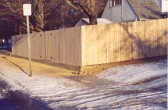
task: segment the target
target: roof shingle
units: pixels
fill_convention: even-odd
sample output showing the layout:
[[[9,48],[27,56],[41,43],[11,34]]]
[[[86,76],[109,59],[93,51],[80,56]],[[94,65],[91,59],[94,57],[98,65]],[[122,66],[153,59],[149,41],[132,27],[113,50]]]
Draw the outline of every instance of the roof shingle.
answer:
[[[155,19],[162,18],[161,14],[161,10],[157,5],[154,0],[128,0],[128,1],[135,12],[140,20],[147,19]]]

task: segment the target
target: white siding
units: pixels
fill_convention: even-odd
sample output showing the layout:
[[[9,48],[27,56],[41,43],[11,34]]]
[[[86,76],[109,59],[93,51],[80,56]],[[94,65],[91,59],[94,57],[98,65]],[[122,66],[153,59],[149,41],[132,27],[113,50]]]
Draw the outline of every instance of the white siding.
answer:
[[[168,0],[162,0],[161,3],[161,8],[162,12],[168,12]]]
[[[112,8],[109,8],[109,5],[107,5],[103,13],[102,18],[105,18],[113,22],[121,22],[121,6],[116,6]]]
[[[111,8],[109,6],[109,1],[107,4],[103,13],[102,18],[105,18],[113,22],[129,21],[135,21],[137,17],[136,16],[134,12],[127,1],[128,0],[123,0],[123,7],[122,9],[121,5],[115,6]],[[122,15],[123,13],[123,17]]]
[[[138,18],[137,17],[135,13],[131,7],[127,0],[123,0],[123,21],[134,21]]]

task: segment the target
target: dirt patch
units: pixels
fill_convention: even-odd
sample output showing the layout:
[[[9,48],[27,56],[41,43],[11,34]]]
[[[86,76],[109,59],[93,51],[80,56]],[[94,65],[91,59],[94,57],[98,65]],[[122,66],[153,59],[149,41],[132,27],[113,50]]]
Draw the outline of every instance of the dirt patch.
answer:
[[[68,78],[74,81],[78,82],[87,86],[94,87],[100,87],[107,86],[112,85],[110,86],[117,84],[117,82],[112,81],[104,79],[102,79],[96,76],[77,76],[79,77],[73,76],[75,77],[70,77]]]
[[[66,77],[70,76],[74,76],[76,75],[71,73],[73,72],[70,70],[56,67],[45,64],[39,63],[32,61],[32,67],[33,75],[37,74],[42,75],[55,77],[58,76],[62,76]],[[19,58],[12,57],[6,56],[2,56],[4,57],[0,57],[0,60],[4,61],[6,64],[11,66],[17,69],[22,70],[22,72],[27,73],[25,74],[29,74],[29,64],[28,60],[23,59]]]
[[[89,66],[81,67],[81,70],[79,71],[69,70],[67,69],[54,66],[41,63],[32,61],[32,67],[33,73],[38,74],[50,76],[54,77],[59,76],[67,77],[76,76],[94,76],[98,74],[102,71],[106,69],[118,66],[125,65],[139,64],[148,63],[156,61],[167,58],[167,56],[159,56],[161,57],[156,57],[144,59],[134,60],[119,62],[105,64]],[[22,69],[27,73],[29,73],[28,62],[29,61],[24,59],[18,58],[5,56],[5,59],[8,60],[9,63],[11,63],[15,64],[15,67],[17,64],[17,69],[18,67]]]

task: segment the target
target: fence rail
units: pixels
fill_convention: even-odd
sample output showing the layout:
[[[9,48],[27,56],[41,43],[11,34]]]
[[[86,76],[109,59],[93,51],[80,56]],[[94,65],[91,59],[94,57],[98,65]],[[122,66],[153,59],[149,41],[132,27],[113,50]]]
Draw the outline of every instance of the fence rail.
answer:
[[[163,55],[167,55],[167,46],[168,42],[167,38],[168,30],[168,19],[160,19],[158,20],[142,21],[138,22],[116,23],[102,25],[84,26],[58,30],[44,32],[36,33],[31,34],[32,56],[35,59],[41,59],[48,60],[52,62],[62,64],[74,66],[83,66],[90,65],[107,63],[125,61],[129,60],[145,58],[159,56]],[[27,42],[26,35],[18,35],[16,36],[12,36],[12,54],[17,56],[28,57],[27,48]]]

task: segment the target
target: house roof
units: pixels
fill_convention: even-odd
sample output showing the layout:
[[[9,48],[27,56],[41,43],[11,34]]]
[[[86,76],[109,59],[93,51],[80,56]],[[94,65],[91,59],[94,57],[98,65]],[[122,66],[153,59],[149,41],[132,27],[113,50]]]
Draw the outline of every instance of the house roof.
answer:
[[[128,1],[133,9],[134,11],[137,15],[140,20],[147,19],[155,19],[162,18],[161,14],[161,10],[157,5],[154,0],[128,0]]]
[[[89,19],[90,18],[82,18],[75,26],[88,25],[90,24]],[[113,23],[107,19],[103,18],[97,18],[97,24],[108,24]]]

